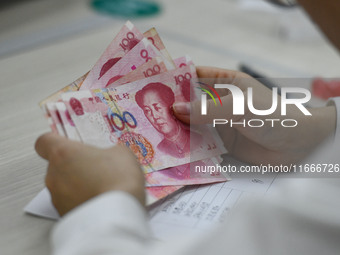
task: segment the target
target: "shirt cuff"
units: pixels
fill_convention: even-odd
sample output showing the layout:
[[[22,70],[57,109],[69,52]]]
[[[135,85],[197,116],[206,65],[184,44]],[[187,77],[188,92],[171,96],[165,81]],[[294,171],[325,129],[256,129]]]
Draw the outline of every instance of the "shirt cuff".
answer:
[[[76,241],[89,234],[105,228],[125,229],[127,231],[131,231],[137,235],[144,236],[150,235],[146,212],[142,205],[132,196],[126,192],[118,191],[111,191],[102,194],[88,201],[77,207],[65,215],[57,224],[54,228],[52,234],[52,242],[54,247],[60,247],[72,245]]]
[[[336,97],[328,99],[327,104],[327,106],[335,106],[336,110],[337,119],[336,120],[336,127],[334,137],[334,143],[336,144],[340,144],[340,97]]]

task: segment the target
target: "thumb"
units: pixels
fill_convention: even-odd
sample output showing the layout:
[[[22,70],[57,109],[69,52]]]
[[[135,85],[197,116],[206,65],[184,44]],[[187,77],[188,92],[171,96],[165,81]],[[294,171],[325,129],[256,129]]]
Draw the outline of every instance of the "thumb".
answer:
[[[208,114],[204,115],[202,113],[202,107],[205,108],[199,100],[191,102],[175,102],[173,106],[174,115],[180,120],[185,123],[189,124],[209,124],[213,123],[214,119],[234,119],[235,121],[235,116],[233,116],[233,99],[231,94],[221,97],[221,102],[217,101],[211,100],[213,99],[207,100],[206,113]]]
[[[35,144],[35,149],[38,154],[43,158],[49,160],[52,153],[56,152],[56,151],[60,152],[62,151],[66,153],[74,151],[77,151],[80,144],[79,142],[73,141],[54,133],[46,133],[38,138]]]

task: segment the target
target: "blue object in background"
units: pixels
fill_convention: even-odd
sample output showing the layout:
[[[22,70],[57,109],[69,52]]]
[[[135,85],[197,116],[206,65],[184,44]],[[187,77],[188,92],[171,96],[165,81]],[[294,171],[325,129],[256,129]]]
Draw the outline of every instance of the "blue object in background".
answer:
[[[141,0],[92,0],[91,5],[96,11],[114,16],[119,16],[127,18],[131,18],[144,17],[154,15],[159,13],[161,9],[159,4],[152,2]]]

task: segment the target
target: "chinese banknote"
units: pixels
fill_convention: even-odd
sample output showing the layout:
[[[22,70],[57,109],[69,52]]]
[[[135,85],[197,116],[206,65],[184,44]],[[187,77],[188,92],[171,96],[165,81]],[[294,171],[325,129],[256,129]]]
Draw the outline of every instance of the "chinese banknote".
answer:
[[[227,181],[228,177],[218,173],[214,175],[207,173],[195,172],[195,167],[210,166],[221,163],[220,155],[226,152],[221,140],[215,131],[207,126],[191,127],[181,122],[175,118],[172,109],[173,102],[188,102],[196,98],[195,89],[192,81],[197,77],[195,67],[188,56],[171,59],[155,27],[142,34],[129,20],[121,29],[91,70],[75,81],[44,100],[40,104],[50,125],[52,131],[73,140],[100,147],[105,148],[119,144],[126,144],[137,157],[145,174],[147,195],[149,204],[162,198],[186,185],[200,184]]]

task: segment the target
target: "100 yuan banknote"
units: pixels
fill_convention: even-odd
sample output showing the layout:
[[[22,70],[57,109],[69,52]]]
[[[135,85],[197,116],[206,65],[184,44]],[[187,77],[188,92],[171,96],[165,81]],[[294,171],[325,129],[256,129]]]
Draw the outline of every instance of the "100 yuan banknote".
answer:
[[[81,141],[81,139],[73,121],[72,120],[67,109],[66,108],[65,104],[62,102],[58,102],[54,103],[61,120],[61,123],[65,131],[66,135],[69,139],[77,141]]]
[[[48,103],[45,105],[45,109],[48,117],[49,116],[50,117],[53,124],[52,125],[51,128],[53,132],[56,131],[56,133],[57,133],[62,136],[66,136],[65,130],[64,129],[61,118],[57,110],[55,103]],[[56,130],[52,127],[53,126],[55,126]]]
[[[156,187],[158,186],[152,187],[147,187],[145,188],[146,194],[146,205],[150,205],[171,194],[179,190],[185,186],[180,185],[178,186],[162,186]]]
[[[157,57],[161,57],[165,64],[168,69],[173,69],[174,65],[165,59],[159,51],[148,39],[144,38],[118,62],[102,76],[100,80],[96,80],[89,86],[85,86],[85,82],[81,85],[80,90],[89,89],[105,88],[117,80],[130,72],[134,70],[139,66],[149,61],[153,58]]]
[[[229,176],[218,172],[210,174],[209,172],[204,173],[195,171],[195,166],[214,166],[218,165],[221,161],[216,158],[207,159],[173,167],[145,174],[146,185],[147,187],[158,186],[184,185],[206,184],[207,183],[224,182],[231,179]]]
[[[186,66],[193,65],[194,65],[194,64],[191,58],[187,55],[185,55],[185,56],[177,58],[173,60],[176,67],[179,68]]]
[[[82,84],[80,85],[87,89],[92,88],[92,84],[101,79],[105,73],[109,70],[118,62],[145,37],[143,35],[129,20],[121,29],[113,40],[106,49],[97,62],[93,67]]]
[[[134,81],[143,79],[169,71],[165,65],[164,61],[160,57],[156,57],[149,61],[136,68],[135,70],[130,72],[121,78],[110,84],[109,87],[117,87],[127,83],[130,83]]]
[[[175,66],[174,62],[166,49],[164,44],[155,28],[151,28],[142,35],[149,40],[161,53],[161,54]]]
[[[171,107],[175,99],[176,82],[179,75],[184,76],[190,73],[190,67],[179,68],[177,74],[162,77],[162,82],[155,82],[157,75],[152,77],[121,86],[116,89],[72,92],[63,94],[62,97],[82,139],[86,143],[102,147],[108,147],[120,143],[127,144],[137,156],[144,169],[148,172],[188,163],[220,155],[226,152],[222,142],[219,137],[205,126],[198,128],[191,132],[189,127],[178,121],[172,114]]]
[[[91,70],[87,73],[75,81],[50,96],[39,103],[40,107],[44,105],[48,102],[55,102],[59,100],[61,94],[70,91],[78,91],[82,85],[84,85],[83,89],[88,89],[95,83],[102,78],[102,76],[118,62],[134,47],[144,38],[147,38],[160,52],[162,56],[166,58],[168,68],[171,67],[170,69],[175,68],[175,66],[156,30],[153,28],[147,31],[143,35],[129,20],[120,30],[114,39],[109,45]]]

